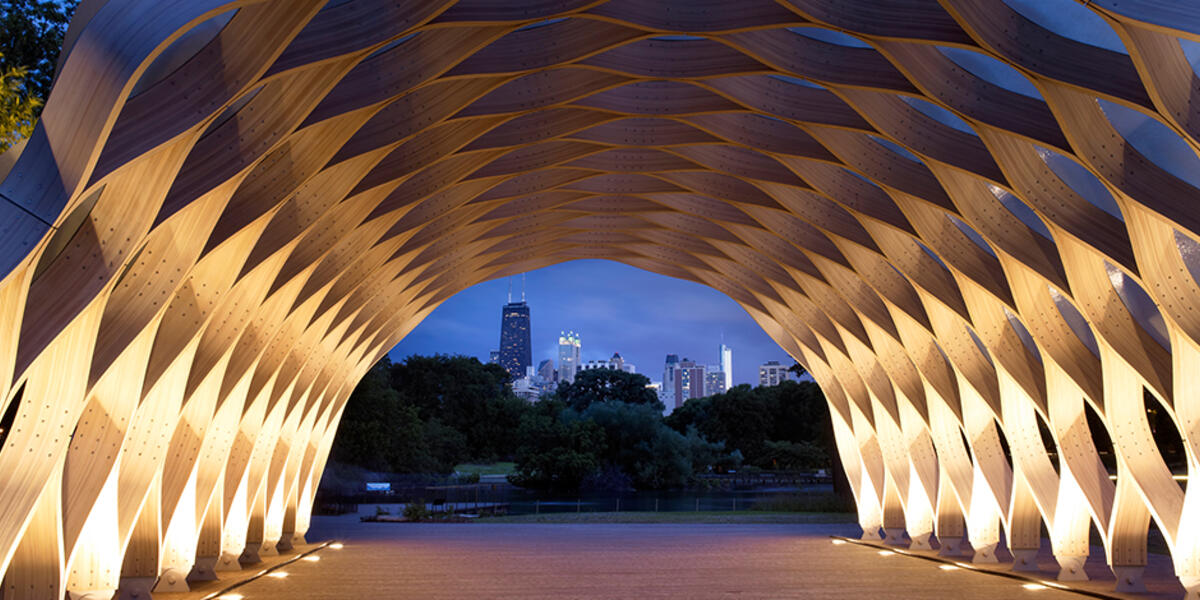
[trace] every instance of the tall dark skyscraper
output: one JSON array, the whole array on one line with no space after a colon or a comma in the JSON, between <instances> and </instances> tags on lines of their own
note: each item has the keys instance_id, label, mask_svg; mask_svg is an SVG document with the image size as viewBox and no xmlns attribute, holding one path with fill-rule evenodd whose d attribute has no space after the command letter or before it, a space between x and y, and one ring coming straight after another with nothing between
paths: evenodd
<instances>
[{"instance_id":1,"label":"tall dark skyscraper","mask_svg":"<svg viewBox=\"0 0 1200 600\"><path fill-rule=\"evenodd\" d=\"M502 317L499 356L499 364L508 371L512 379L517 379L525 376L527 368L532 366L530 334L530 311L524 297L523 289L521 302L512 302L510 283L509 302L502 308Z\"/></svg>"}]
</instances>

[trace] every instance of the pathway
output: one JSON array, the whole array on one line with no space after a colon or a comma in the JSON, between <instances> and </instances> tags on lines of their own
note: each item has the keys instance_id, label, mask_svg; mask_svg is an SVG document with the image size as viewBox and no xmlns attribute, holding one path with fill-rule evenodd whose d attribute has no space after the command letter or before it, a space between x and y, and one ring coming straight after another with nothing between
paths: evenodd
<instances>
[{"instance_id":1,"label":"pathway","mask_svg":"<svg viewBox=\"0 0 1200 600\"><path fill-rule=\"evenodd\" d=\"M320 550L318 562L299 562L286 566L287 578L261 578L235 590L247 600L285 598L297 600L379 598L478 600L489 599L778 599L947 598L1068 600L1082 597L1053 589L1026 590L1021 582L962 570L943 571L934 563L897 555L881 556L875 549L851 544L833 545L829 534L855 535L858 528L848 524L816 525L577 524L362 524L353 517L315 517L310 540L334 537L344 542L344 548Z\"/></svg>"}]
</instances>

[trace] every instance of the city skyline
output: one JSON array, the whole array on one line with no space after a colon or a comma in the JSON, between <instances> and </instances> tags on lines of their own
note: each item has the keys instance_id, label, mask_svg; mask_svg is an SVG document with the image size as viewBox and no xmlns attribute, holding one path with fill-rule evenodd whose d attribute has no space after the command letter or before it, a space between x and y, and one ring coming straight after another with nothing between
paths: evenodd
<instances>
[{"instance_id":1,"label":"city skyline","mask_svg":"<svg viewBox=\"0 0 1200 600\"><path fill-rule=\"evenodd\" d=\"M722 343L734 351L733 384L758 384L758 365L772 359L791 364L792 358L773 341L735 301L707 286L655 274L607 260L578 260L530 271L526 278L526 298L532 312L538 313L531 323L532 364L558 357L558 339L561 331L574 331L582 338L581 361L606 360L616 351L653 381L659 381L666 354L676 354L702 364L720 364L719 348ZM394 362L412 354L465 354L486 362L499 337L495 309L504 305L509 282L507 277L480 283L448 299L388 353Z\"/></svg>"}]
</instances>

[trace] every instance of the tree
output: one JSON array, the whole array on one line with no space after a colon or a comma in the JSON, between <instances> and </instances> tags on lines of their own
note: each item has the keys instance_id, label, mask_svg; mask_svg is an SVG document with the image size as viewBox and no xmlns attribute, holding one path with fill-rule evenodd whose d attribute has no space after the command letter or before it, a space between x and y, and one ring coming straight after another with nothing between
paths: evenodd
<instances>
[{"instance_id":1,"label":"tree","mask_svg":"<svg viewBox=\"0 0 1200 600\"><path fill-rule=\"evenodd\" d=\"M0 0L0 153L31 134L52 84L57 59L60 52L67 24L77 2L70 0L62 3L44 0Z\"/></svg>"},{"instance_id":2,"label":"tree","mask_svg":"<svg viewBox=\"0 0 1200 600\"><path fill-rule=\"evenodd\" d=\"M593 421L576 418L564 418L564 405L552 400L547 400L537 404L534 410L523 416L518 434L522 442L516 453L514 473L508 479L515 485L531 488L577 490L584 480L596 474L600 466L599 456L606 448L604 431Z\"/></svg>"},{"instance_id":3,"label":"tree","mask_svg":"<svg viewBox=\"0 0 1200 600\"><path fill-rule=\"evenodd\" d=\"M711 471L723 472L739 467L743 461L743 457L740 451L726 452L724 442L710 442L699 434L695 427L689 427L685 437L692 463L692 471L694 475Z\"/></svg>"},{"instance_id":4,"label":"tree","mask_svg":"<svg viewBox=\"0 0 1200 600\"><path fill-rule=\"evenodd\" d=\"M774 407L776 416L769 437L774 440L801 441L819 441L822 437L830 419L827 402L818 385L810 381L785 381L776 386L764 388L765 392L772 396L767 402Z\"/></svg>"},{"instance_id":5,"label":"tree","mask_svg":"<svg viewBox=\"0 0 1200 600\"><path fill-rule=\"evenodd\" d=\"M388 384L388 372L392 363L385 357L370 370L351 394L343 414L331 453L334 460L374 471L397 473L448 473L457 464L466 458L466 439L463 434L443 424L435 418L423 422L416 408L403 402L400 394Z\"/></svg>"},{"instance_id":6,"label":"tree","mask_svg":"<svg viewBox=\"0 0 1200 600\"><path fill-rule=\"evenodd\" d=\"M19 141L32 133L42 102L38 97L29 95L23 92L24 82L27 76L27 70L23 67L9 67L0 74L0 152L4 152ZM0 56L0 62L4 57Z\"/></svg>"},{"instance_id":7,"label":"tree","mask_svg":"<svg viewBox=\"0 0 1200 600\"><path fill-rule=\"evenodd\" d=\"M766 441L762 463L770 468L784 470L824 469L829 467L829 455L817 444L812 442Z\"/></svg>"},{"instance_id":8,"label":"tree","mask_svg":"<svg viewBox=\"0 0 1200 600\"><path fill-rule=\"evenodd\" d=\"M27 68L27 76L22 83L22 96L26 98L36 98L44 100L49 94L67 26L77 4L77 0L52 1L48 0L0 0L0 55L0 71L7 72L19 68Z\"/></svg>"},{"instance_id":9,"label":"tree","mask_svg":"<svg viewBox=\"0 0 1200 600\"><path fill-rule=\"evenodd\" d=\"M445 425L438 419L434 418L424 422L422 442L427 458L423 466L413 465L413 468L405 469L403 465L396 465L401 467L395 472L434 473L451 473L456 465L470 458L467 449L467 437L454 428ZM413 410L410 406L405 408Z\"/></svg>"},{"instance_id":10,"label":"tree","mask_svg":"<svg viewBox=\"0 0 1200 600\"><path fill-rule=\"evenodd\" d=\"M704 397L689 399L665 417L664 422L677 431L684 433L690 430L697 430L702 423L707 423L710 419L708 414L713 402L713 395Z\"/></svg>"},{"instance_id":11,"label":"tree","mask_svg":"<svg viewBox=\"0 0 1200 600\"><path fill-rule=\"evenodd\" d=\"M640 489L658 489L681 486L687 483L693 475L691 449L687 438L663 424L660 408L653 405L610 401L591 404L579 417L594 421L604 432L607 443L605 452L600 455L604 463L615 467L628 477L634 487Z\"/></svg>"},{"instance_id":12,"label":"tree","mask_svg":"<svg viewBox=\"0 0 1200 600\"><path fill-rule=\"evenodd\" d=\"M703 398L691 399L667 417L666 423L676 431L685 433L694 428L703 438L725 444L726 449L740 451L748 464L766 468L791 468L777 466L780 446L770 447L771 442L804 443L813 444L828 456L836 455L831 430L827 404L818 386L810 381L785 381L776 386L761 386L753 389L746 385L736 386L725 393Z\"/></svg>"},{"instance_id":13,"label":"tree","mask_svg":"<svg viewBox=\"0 0 1200 600\"><path fill-rule=\"evenodd\" d=\"M391 472L404 472L422 469L432 461L424 447L424 428L415 410L400 403L398 394L387 385L386 359L371 369L351 394L343 414L332 451L333 458L338 461L376 471Z\"/></svg>"},{"instance_id":14,"label":"tree","mask_svg":"<svg viewBox=\"0 0 1200 600\"><path fill-rule=\"evenodd\" d=\"M643 375L614 369L591 369L578 372L574 382L561 382L554 395L574 410L582 412L592 404L613 401L635 404L643 404L656 407L660 414L664 407L653 389L649 388L650 380Z\"/></svg>"},{"instance_id":15,"label":"tree","mask_svg":"<svg viewBox=\"0 0 1200 600\"><path fill-rule=\"evenodd\" d=\"M517 431L523 415L529 408L529 403L513 395L507 384L510 375L499 365L481 363L474 357L441 355L427 356L414 355L390 366L389 371L391 387L397 390L403 402L417 409L422 420L438 419L446 426L462 433L465 438L464 450L469 459L487 461L513 457L518 445Z\"/></svg>"},{"instance_id":16,"label":"tree","mask_svg":"<svg viewBox=\"0 0 1200 600\"><path fill-rule=\"evenodd\" d=\"M808 373L807 369L797 361L793 361L795 363L786 370L794 374L797 379L801 378Z\"/></svg>"},{"instance_id":17,"label":"tree","mask_svg":"<svg viewBox=\"0 0 1200 600\"><path fill-rule=\"evenodd\" d=\"M759 458L763 452L765 442L772 433L778 413L771 389L767 387L751 388L747 385L739 385L723 394L714 395L706 412L708 419L695 425L702 436L710 440L724 442L727 448L740 450L749 464L759 464Z\"/></svg>"}]
</instances>

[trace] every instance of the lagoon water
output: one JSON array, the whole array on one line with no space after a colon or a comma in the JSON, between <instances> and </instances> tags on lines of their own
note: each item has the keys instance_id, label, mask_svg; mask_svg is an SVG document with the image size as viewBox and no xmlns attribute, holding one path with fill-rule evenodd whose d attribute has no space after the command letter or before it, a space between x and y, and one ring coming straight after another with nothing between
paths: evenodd
<instances>
[{"instance_id":1,"label":"lagoon water","mask_svg":"<svg viewBox=\"0 0 1200 600\"><path fill-rule=\"evenodd\" d=\"M638 511L655 512L749 510L769 500L802 494L814 496L832 494L832 486L828 484L751 489L747 490L683 490L614 492L610 491L590 491L579 494L558 494L512 487L507 490L502 496L509 505L508 514L526 514L556 512L578 512Z\"/></svg>"},{"instance_id":2,"label":"lagoon water","mask_svg":"<svg viewBox=\"0 0 1200 600\"><path fill-rule=\"evenodd\" d=\"M359 497L356 513L367 516L384 512L394 515L401 514L405 503L422 501L430 510L460 512L488 511L499 504L507 514L516 515L575 512L667 512L769 510L804 510L820 512L837 510L831 484L811 484L795 486L757 487L752 489L635 491L589 491L573 494L554 493L515 487L502 480L491 482L485 481L478 485L431 487L407 497ZM810 503L801 507L798 503Z\"/></svg>"}]
</instances>

